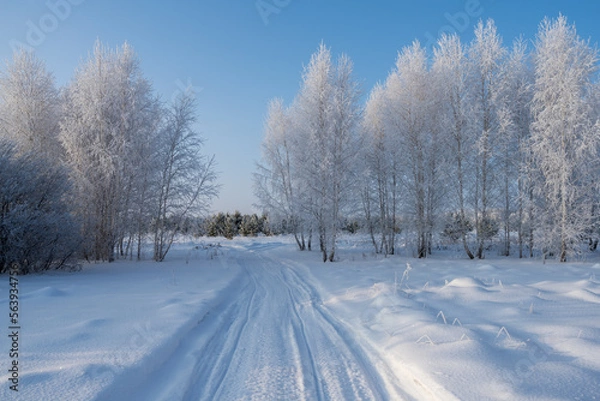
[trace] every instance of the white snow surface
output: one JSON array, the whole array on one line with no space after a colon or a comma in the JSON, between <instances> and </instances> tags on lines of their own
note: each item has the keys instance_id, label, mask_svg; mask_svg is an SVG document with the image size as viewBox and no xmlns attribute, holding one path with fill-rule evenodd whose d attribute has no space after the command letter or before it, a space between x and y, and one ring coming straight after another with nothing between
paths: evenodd
<instances>
[{"instance_id":1,"label":"white snow surface","mask_svg":"<svg viewBox=\"0 0 600 401\"><path fill-rule=\"evenodd\" d=\"M193 242L180 242L164 263L120 261L112 264L88 264L79 272L58 272L20 277L19 393L10 390L8 379L10 339L5 334L0 341L3 378L0 388L0 400L128 400L600 400L600 264L585 261L565 264L497 257L482 261L470 261L455 253L442 253L424 261L398 256L385 258L373 255L367 245L350 238L341 245L339 262L323 264L317 252L298 252L290 238L268 238L220 240L222 247L205 250ZM0 303L8 327L8 278L3 276Z\"/></svg>"}]
</instances>

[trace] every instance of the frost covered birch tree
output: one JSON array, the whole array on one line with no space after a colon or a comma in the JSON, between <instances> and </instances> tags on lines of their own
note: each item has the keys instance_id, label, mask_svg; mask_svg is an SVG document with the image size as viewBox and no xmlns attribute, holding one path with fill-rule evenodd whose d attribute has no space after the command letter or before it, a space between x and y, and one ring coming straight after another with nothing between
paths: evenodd
<instances>
[{"instance_id":1,"label":"frost covered birch tree","mask_svg":"<svg viewBox=\"0 0 600 401\"><path fill-rule=\"evenodd\" d=\"M254 182L255 194L259 200L260 206L270 211L272 218L285 221L287 230L292 232L300 250L307 249L307 241L305 234L306 221L301 210L300 199L301 188L299 184L297 156L298 145L294 136L293 116L290 110L286 108L281 99L276 99L270 102L265 123L265 135L262 145L262 163L257 164L257 171L254 175ZM308 245L310 249L310 236L309 236Z\"/></svg>"},{"instance_id":2,"label":"frost covered birch tree","mask_svg":"<svg viewBox=\"0 0 600 401\"><path fill-rule=\"evenodd\" d=\"M12 61L7 64L6 68L0 75L0 136L16 143L21 152L32 151L52 162L58 164L62 155L62 149L58 138L59 130L59 121L61 117L61 103L52 74L46 70L45 64L32 53L21 50L14 52Z\"/></svg>"},{"instance_id":3,"label":"frost covered birch tree","mask_svg":"<svg viewBox=\"0 0 600 401\"><path fill-rule=\"evenodd\" d=\"M494 174L497 167L495 164L499 131L498 112L501 95L501 82L500 77L506 50L502 45L502 41L492 20L488 20L485 25L481 20L475 28L475 38L469 49L469 56L472 82L470 86L473 92L471 121L477 157L475 167L476 186L474 195L475 199L475 224L477 235L477 249L476 254L479 259L484 258L484 243L496 234L493 221L490 215L490 209L494 207L494 191L497 187Z\"/></svg>"},{"instance_id":4,"label":"frost covered birch tree","mask_svg":"<svg viewBox=\"0 0 600 401\"><path fill-rule=\"evenodd\" d=\"M328 201L331 197L331 189L330 174L333 161L329 149L331 135L333 131L331 117L332 110L331 103L333 96L333 77L334 73L330 50L322 44L317 53L313 54L309 64L305 70L301 90L294 105L296 116L299 120L298 141L299 163L302 167L302 180L304 188L311 194L306 198L311 203L305 205L315 223L318 234L320 249L323 255L323 261L327 261L329 256L327 247L329 240L330 230L333 226L331 205Z\"/></svg>"},{"instance_id":5,"label":"frost covered birch tree","mask_svg":"<svg viewBox=\"0 0 600 401\"><path fill-rule=\"evenodd\" d=\"M438 99L432 75L427 66L427 57L425 51L417 41L413 45L403 50L396 63L396 67L386 82L389 106L388 123L393 135L397 138L400 151L398 155L402 173L402 188L406 195L405 210L409 216L416 234L416 255L420 258L426 257L431 250L431 241L441 187L438 178L437 166L443 158L439 151L440 146L438 137L437 116Z\"/></svg>"},{"instance_id":6,"label":"frost covered birch tree","mask_svg":"<svg viewBox=\"0 0 600 401\"><path fill-rule=\"evenodd\" d=\"M519 39L514 42L513 47L508 56L501 77L501 94L498 106L498 146L497 154L499 165L502 211L503 241L501 255L510 256L512 242L511 233L513 229L517 231L518 254L521 259L524 255L524 247L527 242L530 258L533 247L533 194L532 190L533 174L531 163L531 154L529 146L531 117L532 85L533 78L527 46L523 39ZM514 213L515 219L510 218Z\"/></svg>"},{"instance_id":7,"label":"frost covered birch tree","mask_svg":"<svg viewBox=\"0 0 600 401\"><path fill-rule=\"evenodd\" d=\"M598 124L593 111L597 106L591 103L593 97L594 74L597 70L597 52L578 36L574 26L568 24L565 16L559 16L556 20L544 19L539 29L534 57L535 69L535 81L532 107L533 113L531 148L536 167L542 177L535 187L539 200L536 216L538 220L537 233L545 254L555 254L562 263L575 251L579 240L590 224L592 199L588 170L589 166L596 165L599 136Z\"/></svg>"},{"instance_id":8,"label":"frost covered birch tree","mask_svg":"<svg viewBox=\"0 0 600 401\"><path fill-rule=\"evenodd\" d=\"M207 157L202 154L202 140L193 127L196 121L195 100L193 93L185 93L178 97L168 112L159 144L157 160L158 174L156 206L153 223L154 227L154 260L163 261L186 217L192 214L198 214L206 212L210 201L216 196L217 192L215 165L214 157Z\"/></svg>"},{"instance_id":9,"label":"frost covered birch tree","mask_svg":"<svg viewBox=\"0 0 600 401\"><path fill-rule=\"evenodd\" d=\"M332 120L333 124L329 148L330 156L332 161L331 170L331 204L329 250L329 260L334 262L336 251L337 237L344 211L348 212L355 203L353 194L357 187L356 184L358 156L361 148L361 139L358 131L360 120L362 116L362 107L359 103L361 91L358 84L353 75L353 65L349 57L343 55L338 58L335 68L333 79Z\"/></svg>"},{"instance_id":10,"label":"frost covered birch tree","mask_svg":"<svg viewBox=\"0 0 600 401\"><path fill-rule=\"evenodd\" d=\"M363 149L361 155L366 168L363 174L362 192L361 197L366 221L375 251L386 255L395 253L397 214L399 207L399 187L401 173L400 166L400 150L398 138L393 135L393 131L389 124L389 104L386 87L378 84L372 91L366 104L362 123ZM379 239L374 238L376 230L379 235Z\"/></svg>"},{"instance_id":11,"label":"frost covered birch tree","mask_svg":"<svg viewBox=\"0 0 600 401\"><path fill-rule=\"evenodd\" d=\"M143 165L137 165L139 150L135 146L153 142L153 128L158 117L155 99L149 83L142 75L138 60L130 46L126 44L113 52L97 41L93 54L80 68L66 91L64 111L60 137L65 150L73 181L78 194L77 212L82 222L85 242L83 251L87 258L98 260L114 260L115 249L121 238L125 235L126 227L130 222L129 213L134 183L138 183L144 172Z\"/></svg>"},{"instance_id":12,"label":"frost covered birch tree","mask_svg":"<svg viewBox=\"0 0 600 401\"><path fill-rule=\"evenodd\" d=\"M353 76L353 67L349 58L343 55L334 63L329 49L323 43L316 53L312 55L309 65L305 68L301 89L289 111L289 123L292 128L293 147L290 155L276 155L274 160L268 152L264 161L268 171L276 174L265 178L271 182L259 182L264 196L276 194L277 202L285 209L292 206L295 214L298 209L310 227L314 227L318 234L320 249L324 261L335 259L337 237L340 226L342 214L352 202L352 190L356 181L355 172L356 162L360 147L360 137L357 132L362 110L359 104L359 88ZM290 185L282 186L284 178L289 179L286 165L288 156L294 171L295 181L304 194L295 195L292 205L286 198L290 193ZM270 153L282 144L275 144L267 137L266 145ZM274 200L263 199L263 206L268 206ZM266 170L262 169L262 179Z\"/></svg>"},{"instance_id":13,"label":"frost covered birch tree","mask_svg":"<svg viewBox=\"0 0 600 401\"><path fill-rule=\"evenodd\" d=\"M457 230L466 253L470 260L474 258L467 239L469 231L467 195L469 190L467 185L470 180L470 168L469 161L473 159L473 150L471 138L468 128L469 88L468 83L466 50L457 35L448 36L444 35L439 40L434 52L433 69L440 87L440 95L443 100L440 107L440 124L445 128L446 142L452 157L450 177L455 184L451 186L456 190L450 192L458 210L457 220L458 224Z\"/></svg>"}]
</instances>

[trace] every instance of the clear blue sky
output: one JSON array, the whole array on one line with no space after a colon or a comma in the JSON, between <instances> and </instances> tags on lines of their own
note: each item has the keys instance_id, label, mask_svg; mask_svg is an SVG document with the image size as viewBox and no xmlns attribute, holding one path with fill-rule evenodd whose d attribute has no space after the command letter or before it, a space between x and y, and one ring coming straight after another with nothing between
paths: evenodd
<instances>
[{"instance_id":1,"label":"clear blue sky","mask_svg":"<svg viewBox=\"0 0 600 401\"><path fill-rule=\"evenodd\" d=\"M67 84L81 60L86 58L97 38L113 47L128 41L139 55L144 73L154 84L155 89L167 102L182 87L190 85L199 90L198 129L206 140L205 152L216 155L222 188L220 196L213 204L213 210L251 212L254 200L251 178L255 163L259 159L263 124L267 102L275 96L290 102L299 88L302 69L322 40L331 48L334 54L347 53L354 62L356 75L367 93L376 82L384 80L394 64L398 51L416 39L427 45L440 31L457 32L467 41L471 39L473 26L480 19L494 18L507 45L519 34L532 41L543 16L555 17L561 12L577 25L579 34L595 43L600 39L600 1L523 0L519 1L501 0L348 1L336 0L232 0L159 1L71 0L0 0L0 59L7 60L12 54L11 43L30 43L56 77L59 85ZM257 4L263 4L263 15L258 11Z\"/></svg>"}]
</instances>

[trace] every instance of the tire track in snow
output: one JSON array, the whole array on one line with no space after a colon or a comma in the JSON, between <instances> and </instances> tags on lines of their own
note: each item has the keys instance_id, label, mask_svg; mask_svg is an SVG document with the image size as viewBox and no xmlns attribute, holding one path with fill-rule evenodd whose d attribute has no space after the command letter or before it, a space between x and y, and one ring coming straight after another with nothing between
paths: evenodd
<instances>
[{"instance_id":1,"label":"tire track in snow","mask_svg":"<svg viewBox=\"0 0 600 401\"><path fill-rule=\"evenodd\" d=\"M314 315L310 318L319 322L318 326L326 333L322 344L317 343L312 346L327 350L334 350L332 357L320 358L321 366L319 366L320 373L328 390L324 397L318 399L367 399L371 400L412 399L407 393L403 391L397 379L387 364L372 351L364 349L346 330L341 323L330 314L322 304L316 290L303 279L292 265L279 261L286 267L281 271L290 288L295 288L305 304L309 304L310 308L305 308L307 312ZM348 384L353 391L348 393ZM331 348L323 345L331 343ZM336 359L341 362L336 364Z\"/></svg>"},{"instance_id":2,"label":"tire track in snow","mask_svg":"<svg viewBox=\"0 0 600 401\"><path fill-rule=\"evenodd\" d=\"M307 353L306 357L310 360L313 371L312 376L317 388L316 399L322 400L337 399L367 399L371 400L382 399L382 391L374 381L363 375L364 369L361 369L360 361L355 360L353 353L343 337L339 335L327 320L323 319L321 315L317 310L317 303L299 282L296 276L292 282L293 275L286 271L282 270L282 278L288 287L291 297L296 303L293 307L303 328L303 339L306 345ZM307 324L310 328L307 334Z\"/></svg>"},{"instance_id":3,"label":"tire track in snow","mask_svg":"<svg viewBox=\"0 0 600 401\"><path fill-rule=\"evenodd\" d=\"M289 272L294 275L310 294L312 299L318 301L315 305L315 309L321 313L325 320L329 321L334 329L350 344L356 344L357 353L363 355L359 359L365 362L366 369L374 372L374 376L382 379L381 384L387 389L388 393L394 395L391 399L426 400L459 400L453 395L434 381L426 374L413 367L404 365L401 360L393 359L377 350L375 344L371 344L368 337L361 337L361 327L357 328L358 333L354 335L348 324L336 318L322 302L319 293L314 284L310 284L311 275L308 269L302 263L285 258L279 262L290 267ZM302 270L303 276L298 273Z\"/></svg>"},{"instance_id":4,"label":"tire track in snow","mask_svg":"<svg viewBox=\"0 0 600 401\"><path fill-rule=\"evenodd\" d=\"M214 397L221 389L231 366L231 362L238 346L242 335L248 323L256 294L256 280L250 280L243 292L244 296L238 298L226 311L225 318L230 324L226 323L215 330L211 338L202 349L196 352L198 360L191 378L191 382L182 400L191 401L206 399L220 399Z\"/></svg>"},{"instance_id":5,"label":"tire track in snow","mask_svg":"<svg viewBox=\"0 0 600 401\"><path fill-rule=\"evenodd\" d=\"M324 399L324 391L320 380L318 376L318 368L312 351L308 344L309 335L307 332L306 326L300 316L297 304L290 287L288 285L287 289L289 298L295 303L292 309L294 313L294 332L295 336L294 340L299 350L301 346L304 351L305 359L309 360L305 365L305 369L310 370L309 381L309 388L311 384L315 391L316 399ZM301 355L299 351L298 359L300 359Z\"/></svg>"},{"instance_id":6,"label":"tire track in snow","mask_svg":"<svg viewBox=\"0 0 600 401\"><path fill-rule=\"evenodd\" d=\"M184 394L188 387L190 374L196 369L198 358L201 352L211 340L217 331L227 324L232 325L239 314L240 303L229 303L231 293L248 293L248 277L241 271L226 288L222 289L215 299L210 301L211 307L190 319L189 323L169 341L163 344L141 360L138 365L121 373L112 384L96 397L95 401L172 400L183 400Z\"/></svg>"},{"instance_id":7,"label":"tire track in snow","mask_svg":"<svg viewBox=\"0 0 600 401\"><path fill-rule=\"evenodd\" d=\"M268 250L251 250L231 251L227 263L239 265L242 271L241 282L186 335L163 365L151 368L152 372L143 382L124 392L120 400L180 400L184 401L217 400L388 400L412 399L403 392L386 365L370 350L365 350L323 306L315 290L298 274L296 267L269 256Z\"/></svg>"},{"instance_id":8,"label":"tire track in snow","mask_svg":"<svg viewBox=\"0 0 600 401\"><path fill-rule=\"evenodd\" d=\"M239 341L236 352L231 361L231 365L222 387L213 394L213 399L234 400L305 399L307 389L302 364L301 344L295 340L295 328L289 306L290 302L286 292L286 288L274 274L277 270L266 268L260 260L250 253L243 253L242 257L250 278L256 285L257 299L250 308L250 322Z\"/></svg>"}]
</instances>

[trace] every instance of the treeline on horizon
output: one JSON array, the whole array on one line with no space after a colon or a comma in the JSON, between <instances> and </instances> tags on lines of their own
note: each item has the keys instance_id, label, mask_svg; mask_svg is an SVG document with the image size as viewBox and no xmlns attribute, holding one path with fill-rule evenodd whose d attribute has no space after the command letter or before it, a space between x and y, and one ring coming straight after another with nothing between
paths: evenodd
<instances>
[{"instance_id":1,"label":"treeline on horizon","mask_svg":"<svg viewBox=\"0 0 600 401\"><path fill-rule=\"evenodd\" d=\"M364 231L369 234L375 253L395 254L399 236L417 258L428 257L440 239L456 241L468 258L483 258L490 243L494 239L501 255L554 257L563 263L587 247L595 251L600 235L600 153L600 83L598 79L598 50L577 35L576 29L562 16L542 21L534 44L519 38L510 46L504 45L493 20L476 24L474 40L464 44L458 35L442 35L430 55L417 41L400 51L394 68L385 81L373 87L365 105L361 104L361 91L348 56L332 57L331 50L322 44L303 71L301 89L289 106L277 98L270 103L266 119L261 161L255 174L255 190L261 207L269 214L271 222L287 221L300 250L319 247L324 262L336 260L336 239L348 218L360 221Z\"/></svg>"},{"instance_id":2,"label":"treeline on horizon","mask_svg":"<svg viewBox=\"0 0 600 401\"><path fill-rule=\"evenodd\" d=\"M600 237L599 183L600 91L597 49L580 38L564 16L542 21L533 47L521 39L506 47L492 20L476 25L474 40L463 44L458 36L441 36L431 55L417 42L403 49L387 79L373 88L365 105L360 102L362 94L347 55L333 60L330 49L321 45L303 72L301 89L290 106L276 99L269 106L260 162L254 177L256 195L265 215L243 224L217 218L210 234L227 236L252 235L262 220L262 234L292 233L300 249L319 249L324 261L335 261L339 232L363 230L370 237L375 253L395 254L400 239L418 257L428 257L442 237L459 243L468 258L483 258L490 241L496 241L502 255L532 256L537 253L564 261L580 252L584 243L594 250ZM162 261L187 221L204 215L218 190L214 158L202 154L202 139L193 129L197 116L193 93L181 93L170 105L162 101L142 73L137 56L128 44L112 50L98 42L89 58L81 63L68 86L58 88L51 73L34 54L19 50L0 74L0 274L13 267L22 273L74 266L78 260L111 261L117 258L141 258L144 241L152 240L154 261Z\"/></svg>"}]
</instances>

